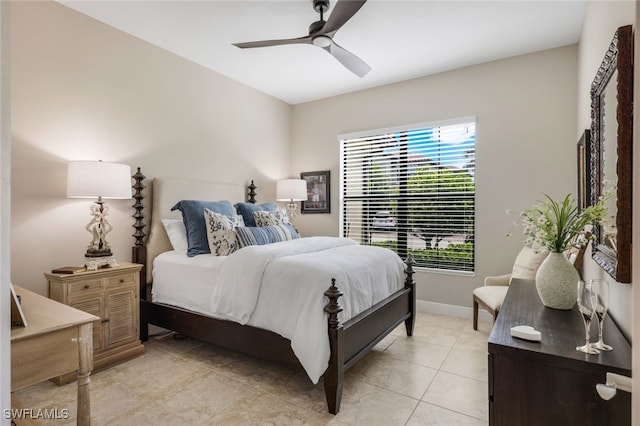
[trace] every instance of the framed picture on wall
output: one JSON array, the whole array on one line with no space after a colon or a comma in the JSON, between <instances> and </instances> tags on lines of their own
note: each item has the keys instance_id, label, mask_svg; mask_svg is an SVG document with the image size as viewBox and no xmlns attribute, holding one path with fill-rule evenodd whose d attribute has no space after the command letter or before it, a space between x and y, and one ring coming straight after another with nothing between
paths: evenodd
<instances>
[{"instance_id":1,"label":"framed picture on wall","mask_svg":"<svg viewBox=\"0 0 640 426\"><path fill-rule=\"evenodd\" d=\"M591 157L590 152L590 141L591 133L589 129L585 129L577 144L577 201L579 210L582 211L589 206L591 197L590 166Z\"/></svg>"},{"instance_id":2,"label":"framed picture on wall","mask_svg":"<svg viewBox=\"0 0 640 426\"><path fill-rule=\"evenodd\" d=\"M300 174L301 179L305 179L307 186L307 200L302 202L301 213L330 213L330 171L318 171L316 172L304 172Z\"/></svg>"}]
</instances>

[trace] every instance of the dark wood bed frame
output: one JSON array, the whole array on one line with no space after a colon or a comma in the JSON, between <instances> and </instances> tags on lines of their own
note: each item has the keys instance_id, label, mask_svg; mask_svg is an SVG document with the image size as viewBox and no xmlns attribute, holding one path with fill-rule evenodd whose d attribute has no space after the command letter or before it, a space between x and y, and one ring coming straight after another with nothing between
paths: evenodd
<instances>
[{"instance_id":1,"label":"dark wood bed frame","mask_svg":"<svg viewBox=\"0 0 640 426\"><path fill-rule=\"evenodd\" d=\"M140 336L142 341L148 341L148 325L151 324L236 351L273 361L288 363L302 367L292 350L290 340L270 331L250 326L213 318L172 306L153 303L151 297L151 283L147 284L147 249L145 245L144 220L144 177L139 168L134 175L134 192L135 244L132 250L132 261L144 265L140 275ZM328 333L330 345L330 358L328 367L323 376L324 387L329 413L338 414L344 381L344 372L404 321L408 337L412 335L415 319L416 306L415 285L413 278L413 260L409 257L406 262L406 278L404 288L342 324L337 317L342 310L338 299L344 294L338 288L334 279L325 294L329 300L324 309L328 314ZM255 187L252 183L249 187L249 202L255 202Z\"/></svg>"}]
</instances>

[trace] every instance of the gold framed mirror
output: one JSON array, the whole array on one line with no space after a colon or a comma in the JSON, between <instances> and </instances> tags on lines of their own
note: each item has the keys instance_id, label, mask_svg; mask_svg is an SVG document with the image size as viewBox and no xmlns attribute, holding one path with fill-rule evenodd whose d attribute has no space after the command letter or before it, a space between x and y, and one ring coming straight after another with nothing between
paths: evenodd
<instances>
[{"instance_id":1,"label":"gold framed mirror","mask_svg":"<svg viewBox=\"0 0 640 426\"><path fill-rule=\"evenodd\" d=\"M608 210L607 216L601 223L594 226L595 239L592 252L593 259L597 263L618 282L631 283L632 195L633 98L633 46L632 25L618 28L591 86L591 148L590 168L591 204L595 204L600 198L608 194L606 205Z\"/></svg>"}]
</instances>

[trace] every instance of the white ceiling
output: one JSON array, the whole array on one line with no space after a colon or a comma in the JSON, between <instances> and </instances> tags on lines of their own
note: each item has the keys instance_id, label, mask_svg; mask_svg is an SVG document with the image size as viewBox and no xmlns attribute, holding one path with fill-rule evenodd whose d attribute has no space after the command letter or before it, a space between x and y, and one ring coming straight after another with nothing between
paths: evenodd
<instances>
[{"instance_id":1,"label":"white ceiling","mask_svg":"<svg viewBox=\"0 0 640 426\"><path fill-rule=\"evenodd\" d=\"M355 76L323 50L311 45L293 45L248 49L238 49L231 43L306 36L309 25L320 17L313 9L311 0L203 1L183 1L151 0L135 1L97 0L85 1L58 0L63 4L96 19L291 104L295 104L526 53L577 43L579 39L586 8L586 1L576 0L504 0L500 1L370 0L335 34L334 41L368 63L373 68L363 79Z\"/></svg>"}]
</instances>

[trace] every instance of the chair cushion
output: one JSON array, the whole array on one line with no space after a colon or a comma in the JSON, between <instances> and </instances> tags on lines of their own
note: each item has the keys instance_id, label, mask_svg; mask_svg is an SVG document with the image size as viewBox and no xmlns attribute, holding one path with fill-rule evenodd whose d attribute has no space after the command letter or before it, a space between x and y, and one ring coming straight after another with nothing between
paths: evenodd
<instances>
[{"instance_id":1,"label":"chair cushion","mask_svg":"<svg viewBox=\"0 0 640 426\"><path fill-rule=\"evenodd\" d=\"M514 262L511 279L516 278L534 280L538 268L542 262L548 255L548 250L541 248L534 249L525 245L519 253Z\"/></svg>"},{"instance_id":2,"label":"chair cushion","mask_svg":"<svg viewBox=\"0 0 640 426\"><path fill-rule=\"evenodd\" d=\"M475 296L488 306L495 311L499 311L501 307L507 292L509 286L488 286L476 288L473 292L474 296Z\"/></svg>"}]
</instances>

